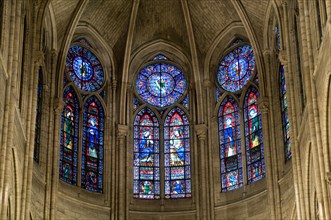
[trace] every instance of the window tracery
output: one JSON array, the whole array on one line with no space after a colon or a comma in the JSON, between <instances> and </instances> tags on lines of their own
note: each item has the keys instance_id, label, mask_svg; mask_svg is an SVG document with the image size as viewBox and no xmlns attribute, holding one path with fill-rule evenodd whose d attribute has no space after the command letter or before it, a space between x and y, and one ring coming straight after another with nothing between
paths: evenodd
<instances>
[{"instance_id":1,"label":"window tracery","mask_svg":"<svg viewBox=\"0 0 331 220\"><path fill-rule=\"evenodd\" d=\"M164 192L164 197L168 199L173 198L186 198L191 197L191 178L190 155L190 131L188 115L186 113L189 109L189 98L187 90L187 83L183 73L178 67L168 62L164 55L159 54L140 70L137 76L135 86L134 108L139 112L135 114L134 127L134 182L133 190L134 198L151 199L160 199L163 190ZM164 184L160 184L160 178L164 180ZM159 177L162 173L165 177ZM163 164L159 163L163 160ZM163 185L164 189L160 189Z\"/></svg>"}]
</instances>

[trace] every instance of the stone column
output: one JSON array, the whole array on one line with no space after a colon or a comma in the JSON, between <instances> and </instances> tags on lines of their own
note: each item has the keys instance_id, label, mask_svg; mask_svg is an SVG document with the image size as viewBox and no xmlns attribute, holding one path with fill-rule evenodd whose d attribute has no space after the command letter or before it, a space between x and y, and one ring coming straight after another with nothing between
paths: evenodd
<instances>
[{"instance_id":1,"label":"stone column","mask_svg":"<svg viewBox=\"0 0 331 220\"><path fill-rule=\"evenodd\" d=\"M271 134L270 129L270 117L269 112L270 100L266 97L261 97L260 95L258 102L258 106L261 112L262 124L263 139L264 147L265 160L266 172L266 178L267 184L268 196L270 211L270 219L276 219L281 217L276 215L276 205L279 201L277 176L276 172L273 166L275 165L275 149L272 149L270 138Z\"/></svg>"},{"instance_id":2,"label":"stone column","mask_svg":"<svg viewBox=\"0 0 331 220\"><path fill-rule=\"evenodd\" d=\"M208 167L205 165L209 163L208 162L206 155L206 148L208 147L206 144L207 130L207 126L204 124L197 124L199 125L195 125L195 130L198 137L198 153L197 151L200 164L199 162L198 166L199 174L198 178L200 183L199 192L200 196L199 205L200 209L199 212L200 214L199 219L204 220L209 220L210 218L210 210L208 198L209 197L208 176Z\"/></svg>"},{"instance_id":3,"label":"stone column","mask_svg":"<svg viewBox=\"0 0 331 220\"><path fill-rule=\"evenodd\" d=\"M127 163L126 156L126 138L128 131L128 126L119 124L117 128L118 147L119 153L119 164L118 169L119 167L118 173L119 171L118 182L118 201L115 202L118 204L118 209L117 207L118 214L116 219L124 220L127 219L126 212L126 194L127 190L126 183L126 161Z\"/></svg>"},{"instance_id":4,"label":"stone column","mask_svg":"<svg viewBox=\"0 0 331 220\"><path fill-rule=\"evenodd\" d=\"M53 187L52 181L53 179L52 173L53 167L54 151L59 145L55 146L54 143L55 143L54 139L60 140L55 134L59 134L59 131L54 134L53 130L55 123L60 123L60 121L56 121L59 117L55 116L58 114L61 115L64 105L63 101L59 103L59 100L50 99L49 104L50 102L48 117L49 115L48 124L48 129L46 132L49 134L46 136L47 142L47 147L45 150L47 151L45 164L46 166L46 174L45 179L46 183L45 190L44 218L47 220L51 218L50 210L51 210L52 187ZM56 50L51 50L51 69L49 74L50 78L50 90L49 97L52 97L56 92L56 76L57 52ZM50 110L55 110L54 113Z\"/></svg>"},{"instance_id":5,"label":"stone column","mask_svg":"<svg viewBox=\"0 0 331 220\"><path fill-rule=\"evenodd\" d=\"M52 156L53 154L52 166L51 185L50 206L50 214L49 219L57 219L56 214L56 206L57 192L59 180L59 152L60 136L60 132L61 116L63 111L64 105L64 103L62 99L58 98L54 100L54 130L53 128L54 134L53 149Z\"/></svg>"},{"instance_id":6,"label":"stone column","mask_svg":"<svg viewBox=\"0 0 331 220\"><path fill-rule=\"evenodd\" d=\"M317 104L315 82L313 78L314 67L314 63L312 47L310 21L310 15L307 1L298 0L299 10L301 15L300 18L300 25L302 38L303 52L303 61L305 77L304 82L306 90L307 97L308 119L311 137L312 149L313 160L315 161L314 166L314 170L313 172L315 181L316 191L318 202L319 212L322 219L330 219L330 214L328 206L328 200L327 196L326 183L324 178L325 172L324 161L322 153L322 147L320 133L320 128L318 106ZM307 210L311 207L306 207Z\"/></svg>"},{"instance_id":7,"label":"stone column","mask_svg":"<svg viewBox=\"0 0 331 220\"><path fill-rule=\"evenodd\" d=\"M117 170L117 162L118 156L117 158L116 135L115 123L116 121L116 108L117 88L117 81L113 80L111 84L112 84L110 92L112 92L112 96L108 100L110 104L111 108L108 108L112 110L111 111L109 115L109 119L111 123L111 144L110 148L111 152L111 182L111 190L110 188L111 194L111 214L110 212L111 219L115 219L116 213L116 199L115 201L116 195L116 191L117 187L116 180L118 179Z\"/></svg>"}]
</instances>

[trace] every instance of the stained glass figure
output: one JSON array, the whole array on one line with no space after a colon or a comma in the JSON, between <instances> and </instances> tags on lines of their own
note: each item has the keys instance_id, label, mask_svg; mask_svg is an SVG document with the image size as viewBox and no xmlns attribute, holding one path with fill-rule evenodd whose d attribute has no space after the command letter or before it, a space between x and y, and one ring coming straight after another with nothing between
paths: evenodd
<instances>
[{"instance_id":1,"label":"stained glass figure","mask_svg":"<svg viewBox=\"0 0 331 220\"><path fill-rule=\"evenodd\" d=\"M104 111L100 102L95 96L91 96L93 97L88 98L84 105L84 115L83 122L84 120L83 132L82 155L82 166L81 170L82 174L82 179L81 183L82 187L88 190L96 192L102 192L103 186L103 156L104 134Z\"/></svg>"},{"instance_id":2,"label":"stained glass figure","mask_svg":"<svg viewBox=\"0 0 331 220\"><path fill-rule=\"evenodd\" d=\"M41 121L42 107L42 103L43 85L43 73L41 68L39 68L38 77L38 81L37 100L37 110L36 117L35 132L35 136L34 155L34 160L39 163L40 142L41 128Z\"/></svg>"},{"instance_id":3,"label":"stained glass figure","mask_svg":"<svg viewBox=\"0 0 331 220\"><path fill-rule=\"evenodd\" d=\"M189 101L188 94L181 103L188 111L189 109Z\"/></svg>"},{"instance_id":4,"label":"stained glass figure","mask_svg":"<svg viewBox=\"0 0 331 220\"><path fill-rule=\"evenodd\" d=\"M161 54L159 54L155 56L152 60L167 60L169 59L165 56Z\"/></svg>"},{"instance_id":5,"label":"stained glass figure","mask_svg":"<svg viewBox=\"0 0 331 220\"><path fill-rule=\"evenodd\" d=\"M259 95L258 91L254 87L250 87L247 91L245 96L244 109L245 132L245 136L247 168L247 178L248 184L255 182L261 179L265 176L264 149L262 130L262 125L261 114L260 114L257 102Z\"/></svg>"},{"instance_id":6,"label":"stained glass figure","mask_svg":"<svg viewBox=\"0 0 331 220\"><path fill-rule=\"evenodd\" d=\"M92 48L92 46L88 41L86 38L82 37L83 38L80 38L74 41L74 42L79 43L85 46Z\"/></svg>"},{"instance_id":7,"label":"stained glass figure","mask_svg":"<svg viewBox=\"0 0 331 220\"><path fill-rule=\"evenodd\" d=\"M77 159L78 137L78 108L79 108L77 96L73 88L70 86L65 89L63 97L65 103L65 107L62 113L61 134L60 155L59 169L59 173L60 179L64 181L73 185L77 185Z\"/></svg>"},{"instance_id":8,"label":"stained glass figure","mask_svg":"<svg viewBox=\"0 0 331 220\"><path fill-rule=\"evenodd\" d=\"M80 89L86 92L92 92L97 90L101 88L101 87L104 82L104 74L103 69L100 62L96 56L92 52L86 48L78 45L72 45L69 49L66 59L66 71L76 86Z\"/></svg>"},{"instance_id":9,"label":"stained glass figure","mask_svg":"<svg viewBox=\"0 0 331 220\"><path fill-rule=\"evenodd\" d=\"M189 122L185 112L181 109L175 106L168 114L165 120L164 129L164 154L165 176L165 198L180 198L191 197L191 187L190 152L190 143L189 139L190 135Z\"/></svg>"},{"instance_id":10,"label":"stained glass figure","mask_svg":"<svg viewBox=\"0 0 331 220\"><path fill-rule=\"evenodd\" d=\"M280 97L282 121L283 131L283 135L285 150L285 159L287 160L291 159L292 155L290 137L290 125L288 117L288 109L286 93L286 89L285 72L284 67L282 64L280 67Z\"/></svg>"},{"instance_id":11,"label":"stained glass figure","mask_svg":"<svg viewBox=\"0 0 331 220\"><path fill-rule=\"evenodd\" d=\"M136 116L134 122L134 185L133 190L134 198L149 199L160 199L160 182L159 159L159 123L154 112L148 108L143 108Z\"/></svg>"},{"instance_id":12,"label":"stained glass figure","mask_svg":"<svg viewBox=\"0 0 331 220\"><path fill-rule=\"evenodd\" d=\"M219 111L219 130L220 146L221 172L222 192L226 192L240 187L243 185L242 164L242 159L240 139L240 121L238 111L238 106L236 102L232 96L227 96L222 102Z\"/></svg>"},{"instance_id":13,"label":"stained glass figure","mask_svg":"<svg viewBox=\"0 0 331 220\"><path fill-rule=\"evenodd\" d=\"M275 39L275 43L277 51L280 51L281 47L281 41L280 41L281 39L280 34L280 30L278 24L277 24L274 29Z\"/></svg>"},{"instance_id":14,"label":"stained glass figure","mask_svg":"<svg viewBox=\"0 0 331 220\"><path fill-rule=\"evenodd\" d=\"M232 92L238 91L244 87L253 74L255 66L254 54L251 46L247 45L243 45L236 48L230 52L220 61L217 78L219 83L223 89Z\"/></svg>"},{"instance_id":15,"label":"stained glass figure","mask_svg":"<svg viewBox=\"0 0 331 220\"><path fill-rule=\"evenodd\" d=\"M145 102L157 107L165 107L170 105L174 103L180 99L186 90L186 81L181 71L176 66L169 64L165 63L149 64L141 70L137 77L136 82L136 90L137 92Z\"/></svg>"}]
</instances>

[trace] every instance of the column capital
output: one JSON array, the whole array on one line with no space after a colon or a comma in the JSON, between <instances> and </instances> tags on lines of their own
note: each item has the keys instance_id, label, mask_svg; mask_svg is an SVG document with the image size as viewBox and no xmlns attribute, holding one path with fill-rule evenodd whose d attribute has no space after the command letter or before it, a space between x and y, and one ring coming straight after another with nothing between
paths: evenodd
<instances>
[{"instance_id":1,"label":"column capital","mask_svg":"<svg viewBox=\"0 0 331 220\"><path fill-rule=\"evenodd\" d=\"M327 172L325 177L327 184L331 186L331 172Z\"/></svg>"},{"instance_id":2,"label":"column capital","mask_svg":"<svg viewBox=\"0 0 331 220\"><path fill-rule=\"evenodd\" d=\"M279 53L279 59L283 65L287 65L288 61L287 53L286 50L281 50Z\"/></svg>"},{"instance_id":3,"label":"column capital","mask_svg":"<svg viewBox=\"0 0 331 220\"><path fill-rule=\"evenodd\" d=\"M44 58L44 53L41 51L35 51L34 56L34 64L37 66L41 66L43 64Z\"/></svg>"},{"instance_id":4,"label":"column capital","mask_svg":"<svg viewBox=\"0 0 331 220\"><path fill-rule=\"evenodd\" d=\"M264 97L260 97L258 104L259 105L259 109L260 109L262 113L266 113L269 112L269 98L265 96Z\"/></svg>"},{"instance_id":5,"label":"column capital","mask_svg":"<svg viewBox=\"0 0 331 220\"><path fill-rule=\"evenodd\" d=\"M194 127L199 139L201 140L205 140L207 135L207 130L208 130L206 125L204 124L198 124L194 126Z\"/></svg>"},{"instance_id":6,"label":"column capital","mask_svg":"<svg viewBox=\"0 0 331 220\"><path fill-rule=\"evenodd\" d=\"M270 49L266 49L263 51L263 55L266 56L270 56L271 52L271 50Z\"/></svg>"},{"instance_id":7,"label":"column capital","mask_svg":"<svg viewBox=\"0 0 331 220\"><path fill-rule=\"evenodd\" d=\"M57 114L61 114L62 110L63 112L64 104L65 104L63 100L60 98L55 98L54 101L54 110L56 113Z\"/></svg>"},{"instance_id":8,"label":"column capital","mask_svg":"<svg viewBox=\"0 0 331 220\"><path fill-rule=\"evenodd\" d=\"M203 82L203 85L207 88L209 88L211 85L211 81L209 79L205 79Z\"/></svg>"},{"instance_id":9,"label":"column capital","mask_svg":"<svg viewBox=\"0 0 331 220\"><path fill-rule=\"evenodd\" d=\"M122 138L126 136L127 136L128 132L129 129L127 125L118 124L117 127L117 131L118 137Z\"/></svg>"}]
</instances>

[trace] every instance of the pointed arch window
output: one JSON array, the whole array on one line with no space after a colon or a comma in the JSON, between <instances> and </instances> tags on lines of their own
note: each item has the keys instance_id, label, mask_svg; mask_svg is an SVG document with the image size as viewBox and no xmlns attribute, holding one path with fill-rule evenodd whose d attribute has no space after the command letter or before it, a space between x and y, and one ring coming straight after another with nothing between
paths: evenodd
<instances>
[{"instance_id":1,"label":"pointed arch window","mask_svg":"<svg viewBox=\"0 0 331 220\"><path fill-rule=\"evenodd\" d=\"M290 125L288 115L288 109L286 91L286 86L285 73L284 66L280 65L279 73L280 83L279 81L280 87L280 96L281 110L282 120L283 136L285 151L285 160L287 161L291 159L292 155L290 137Z\"/></svg>"},{"instance_id":2,"label":"pointed arch window","mask_svg":"<svg viewBox=\"0 0 331 220\"><path fill-rule=\"evenodd\" d=\"M241 187L243 183L242 166L242 158L240 138L240 121L237 102L231 96L227 96L223 101L219 110L219 134L221 158L221 172L222 188L222 192L224 192Z\"/></svg>"},{"instance_id":3,"label":"pointed arch window","mask_svg":"<svg viewBox=\"0 0 331 220\"><path fill-rule=\"evenodd\" d=\"M94 96L92 96L85 102L84 107L83 133L82 156L82 187L89 190L98 192L102 192L103 180L103 154L104 132L104 113L103 108L99 100Z\"/></svg>"},{"instance_id":4,"label":"pointed arch window","mask_svg":"<svg viewBox=\"0 0 331 220\"><path fill-rule=\"evenodd\" d=\"M252 47L240 38L240 40L235 40L236 44L231 43L227 52L220 61L216 81L216 100L219 106L218 113L218 123L220 156L220 167L221 191L226 192L243 187L245 178L248 184L260 180L265 176L264 152L261 115L258 108L257 102L259 94L257 89L258 87L258 76L255 70L255 57ZM247 172L245 174L242 167L246 167ZM244 159L242 155L247 155ZM238 112L241 108L243 111Z\"/></svg>"},{"instance_id":5,"label":"pointed arch window","mask_svg":"<svg viewBox=\"0 0 331 220\"><path fill-rule=\"evenodd\" d=\"M78 141L78 137L79 129L78 131L79 109L79 104L77 96L73 88L70 86L65 89L63 99L64 97L65 106L62 115L61 137L60 154L60 179L64 181L73 185L77 185L77 161Z\"/></svg>"},{"instance_id":6,"label":"pointed arch window","mask_svg":"<svg viewBox=\"0 0 331 220\"><path fill-rule=\"evenodd\" d=\"M141 69L137 76L135 84L136 89L133 104L136 110L134 122L134 147L133 194L135 198L150 199L160 199L162 194L167 199L186 198L191 197L191 174L190 159L191 155L190 150L190 127L188 114L189 110L189 100L186 80L180 68L168 62L164 58L157 55L158 59L153 59ZM164 180L164 184L160 184L160 178ZM165 162L161 165L160 160ZM165 176L160 177L161 173Z\"/></svg>"},{"instance_id":7,"label":"pointed arch window","mask_svg":"<svg viewBox=\"0 0 331 220\"><path fill-rule=\"evenodd\" d=\"M43 73L41 68L40 66L38 73L38 77L37 96L37 110L36 117L35 132L35 136L34 155L34 160L39 163L40 142L41 136L41 122L42 108L43 84Z\"/></svg>"},{"instance_id":8,"label":"pointed arch window","mask_svg":"<svg viewBox=\"0 0 331 220\"><path fill-rule=\"evenodd\" d=\"M78 185L87 190L95 192L103 192L104 152L105 122L105 104L103 98L106 92L103 87L106 81L101 63L91 50L89 42L85 40L75 42L69 49L66 59L66 67L63 81L65 86L64 95L64 99L65 105L62 116L61 138L60 157L60 179L72 185ZM81 157L78 157L78 152L82 153ZM78 171L78 163L82 164ZM77 158L81 158L80 162Z\"/></svg>"},{"instance_id":9,"label":"pointed arch window","mask_svg":"<svg viewBox=\"0 0 331 220\"><path fill-rule=\"evenodd\" d=\"M159 123L153 111L148 108L144 108L136 116L134 122L134 197L137 198L152 199L156 199L160 198L160 181L159 158Z\"/></svg>"},{"instance_id":10,"label":"pointed arch window","mask_svg":"<svg viewBox=\"0 0 331 220\"><path fill-rule=\"evenodd\" d=\"M250 87L246 93L245 97L244 110L245 132L246 155L247 165L247 178L248 184L259 180L265 176L264 150L263 138L262 129L262 121L260 112L258 107L257 100L259 95L258 91L254 87Z\"/></svg>"}]
</instances>

